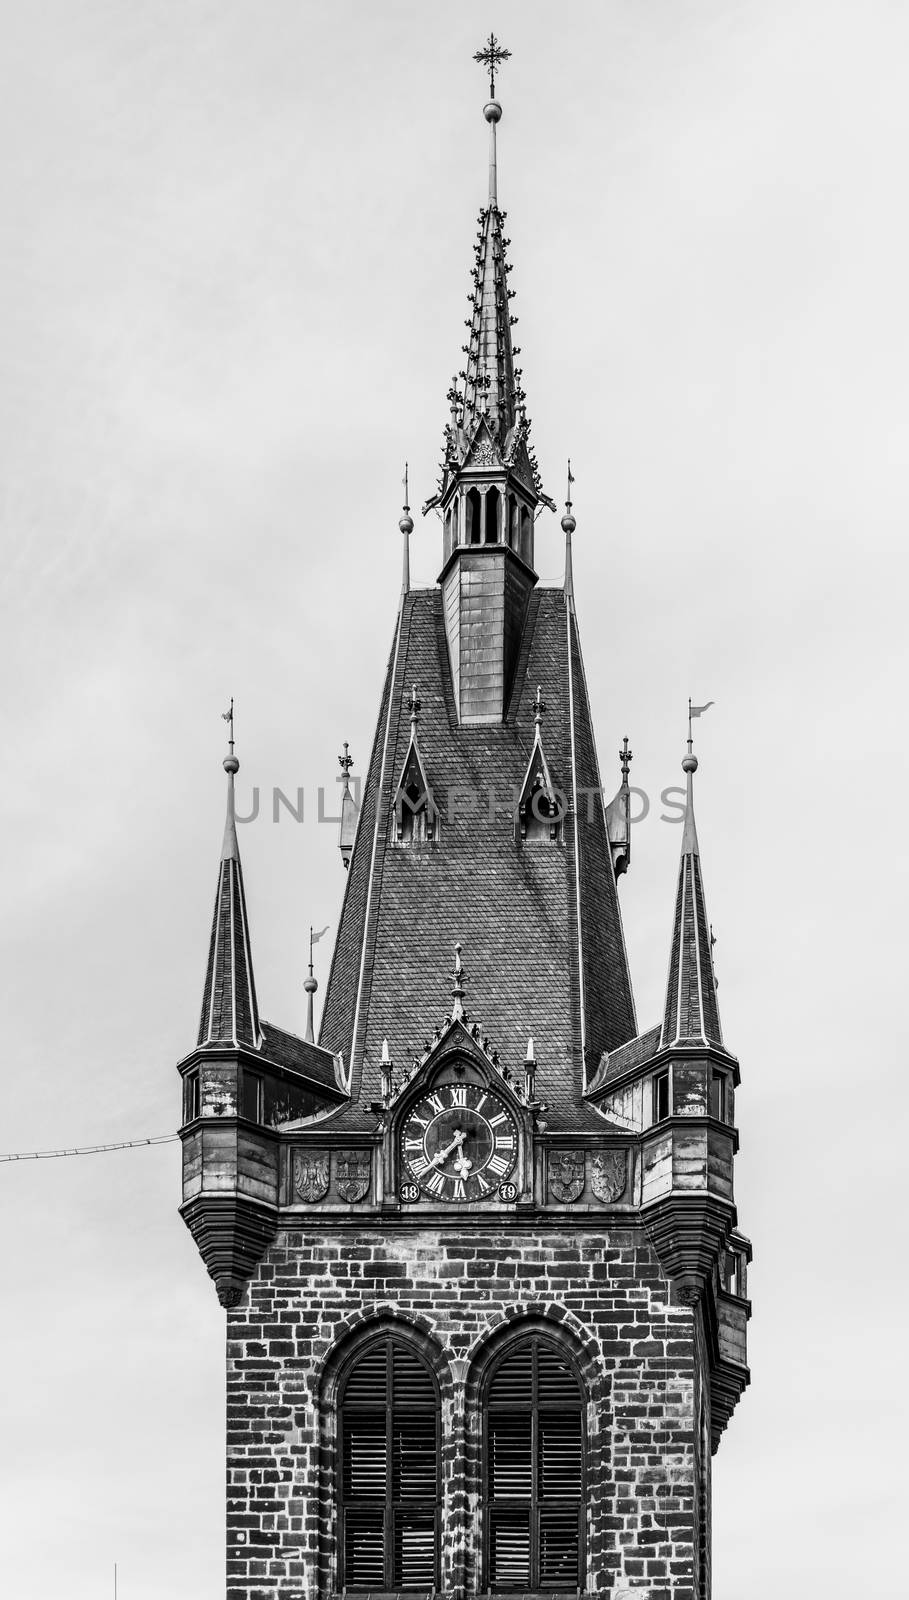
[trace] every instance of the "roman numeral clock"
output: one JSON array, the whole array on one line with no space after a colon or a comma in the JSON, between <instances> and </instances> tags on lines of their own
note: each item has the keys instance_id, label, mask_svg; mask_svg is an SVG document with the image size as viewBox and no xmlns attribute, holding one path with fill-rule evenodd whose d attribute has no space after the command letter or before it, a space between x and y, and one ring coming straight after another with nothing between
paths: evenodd
<instances>
[{"instance_id":1,"label":"roman numeral clock","mask_svg":"<svg viewBox=\"0 0 909 1600\"><path fill-rule=\"evenodd\" d=\"M482 1200L494 1196L513 1201L517 1189L510 1179L518 1157L518 1132L516 1122L504 1100L490 1088L478 1083L464 1081L465 1067L459 1063L438 1078L432 1090L419 1098L402 1121L400 1136L400 1159L403 1176L402 1199L414 1199L419 1194L450 1201Z\"/></svg>"}]
</instances>

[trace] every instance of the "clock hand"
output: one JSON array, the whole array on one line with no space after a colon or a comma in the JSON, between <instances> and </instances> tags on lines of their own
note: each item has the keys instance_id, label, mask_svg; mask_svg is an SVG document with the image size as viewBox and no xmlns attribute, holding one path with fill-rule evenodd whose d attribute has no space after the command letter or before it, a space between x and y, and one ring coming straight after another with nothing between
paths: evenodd
<instances>
[{"instance_id":1,"label":"clock hand","mask_svg":"<svg viewBox=\"0 0 909 1600\"><path fill-rule=\"evenodd\" d=\"M467 1158L460 1151L454 1163L456 1173L464 1180L473 1168L473 1162Z\"/></svg>"},{"instance_id":2,"label":"clock hand","mask_svg":"<svg viewBox=\"0 0 909 1600\"><path fill-rule=\"evenodd\" d=\"M444 1150L437 1150L431 1159L431 1165L436 1166L442 1165L448 1158L456 1147L460 1147L467 1136L463 1131L457 1130L449 1146Z\"/></svg>"}]
</instances>

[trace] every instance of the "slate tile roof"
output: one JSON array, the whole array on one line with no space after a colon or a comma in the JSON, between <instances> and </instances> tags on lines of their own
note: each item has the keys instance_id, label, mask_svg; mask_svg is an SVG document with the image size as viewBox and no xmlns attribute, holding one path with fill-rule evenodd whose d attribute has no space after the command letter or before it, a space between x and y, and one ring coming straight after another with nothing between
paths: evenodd
<instances>
[{"instance_id":1,"label":"slate tile roof","mask_svg":"<svg viewBox=\"0 0 909 1600\"><path fill-rule=\"evenodd\" d=\"M478 1020L504 1063L518 1072L531 1034L536 1042L538 1095L546 1102L551 1128L603 1124L584 1102L585 1082L603 1055L635 1035L635 1017L575 618L562 590L539 589L531 596L508 712L502 723L465 727L457 721L439 589L404 595L392 647L324 1005L320 1044L350 1064L353 1107L340 1114L346 1124L373 1126L367 1107L380 1094L379 1065L384 1037L398 1066L408 1065L449 1010L455 942L462 942L469 1014ZM547 706L542 732L554 784L572 801L560 843L516 844L513 807L525 774L534 738L533 700L539 683ZM440 817L436 843L397 845L392 801L410 741L409 693L415 683L420 697L419 747Z\"/></svg>"},{"instance_id":2,"label":"slate tile roof","mask_svg":"<svg viewBox=\"0 0 909 1600\"><path fill-rule=\"evenodd\" d=\"M339 1087L335 1071L334 1058L331 1053L314 1044L289 1033L269 1022L263 1021L261 1055L267 1060L304 1074L311 1080L337 1092Z\"/></svg>"},{"instance_id":3,"label":"slate tile roof","mask_svg":"<svg viewBox=\"0 0 909 1600\"><path fill-rule=\"evenodd\" d=\"M605 1055L590 1086L590 1093L594 1095L608 1084L632 1068L644 1064L660 1051L661 1025L657 1025Z\"/></svg>"}]
</instances>

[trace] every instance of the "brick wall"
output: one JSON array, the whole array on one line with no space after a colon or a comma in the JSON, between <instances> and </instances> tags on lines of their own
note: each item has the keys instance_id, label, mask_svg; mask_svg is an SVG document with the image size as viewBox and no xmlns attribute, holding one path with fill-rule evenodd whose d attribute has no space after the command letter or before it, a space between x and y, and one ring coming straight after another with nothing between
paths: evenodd
<instances>
[{"instance_id":1,"label":"brick wall","mask_svg":"<svg viewBox=\"0 0 909 1600\"><path fill-rule=\"evenodd\" d=\"M480 1432L475 1402L484 1362L519 1319L545 1318L577 1362L588 1389L588 1590L624 1600L704 1600L703 1575L698 1573L700 1451L696 1442L704 1356L699 1314L674 1300L656 1258L639 1227L545 1231L539 1226L420 1228L390 1221L377 1227L282 1230L260 1264L240 1305L228 1314L228 1600L299 1600L336 1593L337 1575L334 1528L335 1387L338 1371L356 1343L393 1316L409 1329L436 1371L442 1398L443 1476L442 1590L474 1593L480 1580L476 1537Z\"/></svg>"}]
</instances>

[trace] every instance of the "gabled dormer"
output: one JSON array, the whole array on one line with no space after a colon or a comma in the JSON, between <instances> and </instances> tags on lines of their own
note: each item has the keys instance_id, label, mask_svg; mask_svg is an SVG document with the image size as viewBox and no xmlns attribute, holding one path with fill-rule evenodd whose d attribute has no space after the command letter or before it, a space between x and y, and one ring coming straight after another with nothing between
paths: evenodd
<instances>
[{"instance_id":1,"label":"gabled dormer","mask_svg":"<svg viewBox=\"0 0 909 1600\"><path fill-rule=\"evenodd\" d=\"M542 738L542 722L546 707L539 685L534 702L534 741L516 810L515 821L517 843L524 844L546 843L553 844L560 842L566 806L566 797L553 781Z\"/></svg>"},{"instance_id":2,"label":"gabled dormer","mask_svg":"<svg viewBox=\"0 0 909 1600\"><path fill-rule=\"evenodd\" d=\"M438 840L438 815L421 753L417 731L420 705L415 685L410 694L410 742L396 787L393 805L395 818L395 839L398 844L407 845L432 844Z\"/></svg>"}]
</instances>

